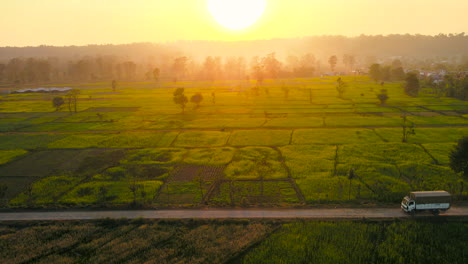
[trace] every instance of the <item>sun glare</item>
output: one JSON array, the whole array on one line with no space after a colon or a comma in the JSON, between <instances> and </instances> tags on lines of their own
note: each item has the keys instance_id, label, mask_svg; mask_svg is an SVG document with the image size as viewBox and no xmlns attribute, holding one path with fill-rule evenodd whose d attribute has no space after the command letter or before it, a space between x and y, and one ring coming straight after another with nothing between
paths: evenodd
<instances>
[{"instance_id":1,"label":"sun glare","mask_svg":"<svg viewBox=\"0 0 468 264\"><path fill-rule=\"evenodd\" d=\"M220 24L225 27L234 30L240 30L248 27L252 25L261 17L265 10L266 6L266 0L207 0L208 8L211 14L216 20Z\"/></svg>"}]
</instances>

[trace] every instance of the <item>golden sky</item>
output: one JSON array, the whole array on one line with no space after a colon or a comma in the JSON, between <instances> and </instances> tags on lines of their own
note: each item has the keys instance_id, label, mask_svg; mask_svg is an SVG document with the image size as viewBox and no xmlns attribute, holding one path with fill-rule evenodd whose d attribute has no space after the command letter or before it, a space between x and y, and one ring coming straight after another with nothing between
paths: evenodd
<instances>
[{"instance_id":1,"label":"golden sky","mask_svg":"<svg viewBox=\"0 0 468 264\"><path fill-rule=\"evenodd\" d=\"M181 40L244 40L298 37L316 35L342 35L353 36L363 34L370 34L417 33L434 35L440 33L459 33L468 31L468 1L464 0L281 0L267 0L267 6L264 14L254 26L240 31L229 30L219 25L210 14L207 8L206 0L0 0L0 46L55 45L71 45L146 42L163 42Z\"/></svg>"}]
</instances>

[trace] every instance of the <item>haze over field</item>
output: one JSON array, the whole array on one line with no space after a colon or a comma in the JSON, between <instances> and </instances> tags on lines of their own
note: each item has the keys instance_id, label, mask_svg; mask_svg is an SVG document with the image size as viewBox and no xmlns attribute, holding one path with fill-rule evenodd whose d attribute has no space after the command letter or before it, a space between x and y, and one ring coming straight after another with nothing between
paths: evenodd
<instances>
[{"instance_id":1,"label":"haze over field","mask_svg":"<svg viewBox=\"0 0 468 264\"><path fill-rule=\"evenodd\" d=\"M264 13L254 25L239 31L230 30L218 24L207 8L207 0L99 0L3 0L0 21L0 46L73 45L144 42L171 42L179 40L221 40L225 41L304 37L314 35L339 35L354 36L362 34L374 35L379 34L417 34L436 35L440 33L456 33L466 31L468 27L466 16L468 2L457 0L440 1L436 0L357 0L353 1L345 0L267 0ZM253 10L234 10L240 18Z\"/></svg>"}]
</instances>

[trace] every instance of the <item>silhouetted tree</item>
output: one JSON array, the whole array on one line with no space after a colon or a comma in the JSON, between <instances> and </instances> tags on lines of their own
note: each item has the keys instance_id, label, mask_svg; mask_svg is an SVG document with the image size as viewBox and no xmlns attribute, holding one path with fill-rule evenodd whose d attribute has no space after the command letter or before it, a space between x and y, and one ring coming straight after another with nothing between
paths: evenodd
<instances>
[{"instance_id":1,"label":"silhouetted tree","mask_svg":"<svg viewBox=\"0 0 468 264\"><path fill-rule=\"evenodd\" d=\"M184 77L187 70L187 66L188 58L184 56L183 57L179 57L174 59L173 66L173 71L175 76L174 78L175 82L180 79Z\"/></svg>"},{"instance_id":2,"label":"silhouetted tree","mask_svg":"<svg viewBox=\"0 0 468 264\"><path fill-rule=\"evenodd\" d=\"M350 200L350 196L351 190L352 180L356 177L355 172L353 168L351 168L348 173L349 185L348 200Z\"/></svg>"},{"instance_id":3,"label":"silhouetted tree","mask_svg":"<svg viewBox=\"0 0 468 264\"><path fill-rule=\"evenodd\" d=\"M456 173L460 173L461 172L465 178L468 178L468 136L464 137L458 141L458 143L450 153L449 157L450 159L450 166Z\"/></svg>"},{"instance_id":4,"label":"silhouetted tree","mask_svg":"<svg viewBox=\"0 0 468 264\"><path fill-rule=\"evenodd\" d=\"M111 84L113 92L115 92L117 87L117 81L115 80L113 80Z\"/></svg>"},{"instance_id":5,"label":"silhouetted tree","mask_svg":"<svg viewBox=\"0 0 468 264\"><path fill-rule=\"evenodd\" d=\"M188 101L188 99L185 95L184 92L184 88L177 88L175 92L172 94L174 95L173 99L174 103L179 104L182 109L182 113L184 113L185 108Z\"/></svg>"},{"instance_id":6,"label":"silhouetted tree","mask_svg":"<svg viewBox=\"0 0 468 264\"><path fill-rule=\"evenodd\" d=\"M393 60L392 64L392 68L394 69L398 68L402 68L402 62L398 59L394 59L396 60Z\"/></svg>"},{"instance_id":7,"label":"silhouetted tree","mask_svg":"<svg viewBox=\"0 0 468 264\"><path fill-rule=\"evenodd\" d=\"M373 64L372 64L369 69L369 75L373 80L377 82L378 81L381 79L381 69L380 64L375 64L377 63Z\"/></svg>"},{"instance_id":8,"label":"silhouetted tree","mask_svg":"<svg viewBox=\"0 0 468 264\"><path fill-rule=\"evenodd\" d=\"M200 103L203 101L203 97L202 94L198 93L194 95L193 95L190 100L190 102L194 103L197 106L194 108L198 108L200 107Z\"/></svg>"},{"instance_id":9,"label":"silhouetted tree","mask_svg":"<svg viewBox=\"0 0 468 264\"><path fill-rule=\"evenodd\" d=\"M330 57L328 61L330 65L331 70L334 72L335 70L336 65L338 61L337 56L334 55Z\"/></svg>"},{"instance_id":10,"label":"silhouetted tree","mask_svg":"<svg viewBox=\"0 0 468 264\"><path fill-rule=\"evenodd\" d=\"M52 101L53 107L57 109L55 110L58 111L61 109L65 102L63 98L59 96L55 97L54 97Z\"/></svg>"},{"instance_id":11,"label":"silhouetted tree","mask_svg":"<svg viewBox=\"0 0 468 264\"><path fill-rule=\"evenodd\" d=\"M380 80L385 81L390 81L391 77L391 67L389 66L384 66L380 68Z\"/></svg>"},{"instance_id":12,"label":"silhouetted tree","mask_svg":"<svg viewBox=\"0 0 468 264\"><path fill-rule=\"evenodd\" d=\"M276 55L275 53L271 53L266 56L267 57L262 58L261 63L263 66L263 68L270 78L275 79L277 78L279 73L281 69L281 63L276 59Z\"/></svg>"},{"instance_id":13,"label":"silhouetted tree","mask_svg":"<svg viewBox=\"0 0 468 264\"><path fill-rule=\"evenodd\" d=\"M346 90L347 84L340 78L337 79L338 84L336 88L339 94L339 98L342 98L344 93Z\"/></svg>"},{"instance_id":14,"label":"silhouetted tree","mask_svg":"<svg viewBox=\"0 0 468 264\"><path fill-rule=\"evenodd\" d=\"M402 142L405 143L407 142L409 134L410 135L415 135L414 123L410 122L407 121L407 117L405 112L402 116L403 121L402 122L403 135L402 136Z\"/></svg>"},{"instance_id":15,"label":"silhouetted tree","mask_svg":"<svg viewBox=\"0 0 468 264\"><path fill-rule=\"evenodd\" d=\"M284 94L284 98L287 99L289 95L289 91L290 91L288 87L283 83L282 87L281 88Z\"/></svg>"},{"instance_id":16,"label":"silhouetted tree","mask_svg":"<svg viewBox=\"0 0 468 264\"><path fill-rule=\"evenodd\" d=\"M405 79L405 73L402 67L393 68L392 66L391 75L391 79L396 81L400 81Z\"/></svg>"},{"instance_id":17,"label":"silhouetted tree","mask_svg":"<svg viewBox=\"0 0 468 264\"><path fill-rule=\"evenodd\" d=\"M7 189L8 191L8 186L6 184L2 183L0 183L0 199L3 199L6 195Z\"/></svg>"},{"instance_id":18,"label":"silhouetted tree","mask_svg":"<svg viewBox=\"0 0 468 264\"><path fill-rule=\"evenodd\" d=\"M405 87L405 93L411 96L417 96L419 91L420 86L418 77L417 76L415 73L408 73L406 77L406 83L404 89Z\"/></svg>"},{"instance_id":19,"label":"silhouetted tree","mask_svg":"<svg viewBox=\"0 0 468 264\"><path fill-rule=\"evenodd\" d=\"M382 106L383 105L384 105L389 98L387 94L387 90L386 89L382 89L380 93L380 94L377 95L377 97L380 101Z\"/></svg>"},{"instance_id":20,"label":"silhouetted tree","mask_svg":"<svg viewBox=\"0 0 468 264\"><path fill-rule=\"evenodd\" d=\"M152 73L153 79L156 82L158 82L160 77L160 69L158 68L154 68Z\"/></svg>"},{"instance_id":21,"label":"silhouetted tree","mask_svg":"<svg viewBox=\"0 0 468 264\"><path fill-rule=\"evenodd\" d=\"M81 91L77 89L73 89L69 91L65 96L68 102L68 108L70 113L74 110L75 113L77 113L77 107L78 97L81 93Z\"/></svg>"}]
</instances>

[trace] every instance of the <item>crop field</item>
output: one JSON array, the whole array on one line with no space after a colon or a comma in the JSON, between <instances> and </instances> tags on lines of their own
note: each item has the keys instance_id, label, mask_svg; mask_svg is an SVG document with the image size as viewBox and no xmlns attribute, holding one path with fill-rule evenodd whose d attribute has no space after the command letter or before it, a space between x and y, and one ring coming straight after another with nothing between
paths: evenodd
<instances>
[{"instance_id":1,"label":"crop field","mask_svg":"<svg viewBox=\"0 0 468 264\"><path fill-rule=\"evenodd\" d=\"M0 222L0 258L3 263L153 263L342 263L416 263L459 264L466 263L468 240L467 236L468 226L467 222L432 222L424 220L415 221L351 222L347 221L333 222L282 221L230 220L190 220L168 221L134 220L118 220L107 219L92 221L36 222Z\"/></svg>"},{"instance_id":2,"label":"crop field","mask_svg":"<svg viewBox=\"0 0 468 264\"><path fill-rule=\"evenodd\" d=\"M284 225L282 229L269 237L258 246L246 254L241 263L388 263L465 263L468 243L466 234L468 227L467 223L444 223L410 222L359 223L353 222L322 223L318 222L298 222Z\"/></svg>"},{"instance_id":3,"label":"crop field","mask_svg":"<svg viewBox=\"0 0 468 264\"><path fill-rule=\"evenodd\" d=\"M257 90L255 82L243 81L160 83L157 88L150 82L121 84L115 93L108 84L81 84L73 87L81 90L76 113L69 113L67 107L55 112L51 99L64 94L0 94L0 181L6 189L0 198L2 207L123 207L133 205L148 207L247 206L271 206L286 207L299 205L397 202L409 190L448 190L458 199L467 199L466 180L449 168L449 153L459 139L468 135L468 102L421 92L418 97L406 96L400 83L377 84L363 76L342 77L349 87L341 98L336 91L336 77L302 79L266 80ZM172 100L176 87L184 87L187 98L199 92L205 97L199 107L189 102L184 110ZM414 127L415 134L409 134L406 143L402 143L404 115L408 126ZM382 105L376 95L385 88L390 99ZM349 169L355 170L355 178L348 179ZM290 89L285 95L283 87Z\"/></svg>"}]
</instances>

